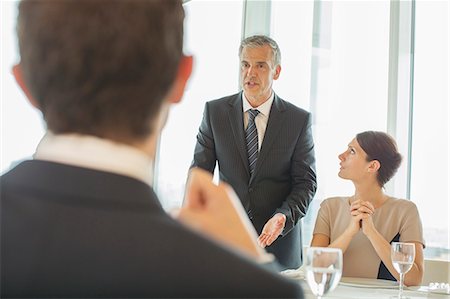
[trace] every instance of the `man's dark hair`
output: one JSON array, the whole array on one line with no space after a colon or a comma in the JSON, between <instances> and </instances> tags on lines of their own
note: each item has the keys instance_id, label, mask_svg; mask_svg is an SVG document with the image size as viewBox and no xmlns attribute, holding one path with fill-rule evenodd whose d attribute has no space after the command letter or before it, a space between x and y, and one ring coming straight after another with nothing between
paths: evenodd
<instances>
[{"instance_id":1,"label":"man's dark hair","mask_svg":"<svg viewBox=\"0 0 450 299\"><path fill-rule=\"evenodd\" d=\"M402 156L398 151L396 142L391 136L383 132L375 131L367 131L355 135L358 143L367 155L367 161L378 160L380 165L377 176L377 181L382 188L394 175L397 171L402 161Z\"/></svg>"},{"instance_id":2,"label":"man's dark hair","mask_svg":"<svg viewBox=\"0 0 450 299\"><path fill-rule=\"evenodd\" d=\"M49 129L54 133L77 133L93 135L120 141L131 142L142 139L150 133L160 107L174 80L182 54L184 13L181 1L173 0L68 0L61 1L49 0L24 0L19 5L19 13L17 26L21 59L21 69L26 84L31 94L40 106Z\"/></svg>"}]
</instances>

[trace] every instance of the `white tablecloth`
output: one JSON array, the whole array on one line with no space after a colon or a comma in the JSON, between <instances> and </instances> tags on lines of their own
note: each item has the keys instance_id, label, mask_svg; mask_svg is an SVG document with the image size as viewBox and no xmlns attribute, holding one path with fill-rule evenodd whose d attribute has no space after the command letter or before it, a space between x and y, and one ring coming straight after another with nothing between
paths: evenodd
<instances>
[{"instance_id":1,"label":"white tablecloth","mask_svg":"<svg viewBox=\"0 0 450 299\"><path fill-rule=\"evenodd\" d=\"M390 281L373 279L352 278L344 277L335 290L334 290L322 298L327 299L377 299L390 298L398 295L398 283ZM419 287L406 287L403 294L411 299L426 298L434 298L439 299L450 298L450 294L446 294L446 290L432 290L426 286ZM300 283L304 291L306 299L314 299L316 298L311 292L307 283L303 278L303 272L296 270L289 270L283 275Z\"/></svg>"},{"instance_id":2,"label":"white tablecloth","mask_svg":"<svg viewBox=\"0 0 450 299\"><path fill-rule=\"evenodd\" d=\"M337 288L322 298L327 299L377 299L390 298L399 294L397 289L373 288L359 287L339 284ZM404 295L411 299L424 298L435 298L437 299L450 298L450 295L433 293L428 292L426 287L418 288L416 290L404 290ZM305 281L301 280L300 283L302 285L305 295L305 299L314 299L316 298L311 292L309 287Z\"/></svg>"}]
</instances>

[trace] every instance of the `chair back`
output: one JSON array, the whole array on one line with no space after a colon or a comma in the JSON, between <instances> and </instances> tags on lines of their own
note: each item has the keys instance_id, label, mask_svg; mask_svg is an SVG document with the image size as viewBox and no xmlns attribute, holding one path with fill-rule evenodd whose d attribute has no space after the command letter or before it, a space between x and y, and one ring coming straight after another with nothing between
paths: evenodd
<instances>
[{"instance_id":1,"label":"chair back","mask_svg":"<svg viewBox=\"0 0 450 299\"><path fill-rule=\"evenodd\" d=\"M422 285L429 285L429 283L433 283L437 282L442 283L450 283L450 261L436 260L429 260L425 259L424 264L424 275Z\"/></svg>"}]
</instances>

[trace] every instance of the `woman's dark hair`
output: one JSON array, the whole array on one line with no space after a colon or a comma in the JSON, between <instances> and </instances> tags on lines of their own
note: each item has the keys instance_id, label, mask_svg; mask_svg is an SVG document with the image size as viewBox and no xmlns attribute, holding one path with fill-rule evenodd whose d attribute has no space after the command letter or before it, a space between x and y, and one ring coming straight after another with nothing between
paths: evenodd
<instances>
[{"instance_id":1,"label":"woman's dark hair","mask_svg":"<svg viewBox=\"0 0 450 299\"><path fill-rule=\"evenodd\" d=\"M357 141L367 155L367 161L377 160L380 164L380 168L377 175L377 181L382 188L394 175L397 171L402 161L402 157L398 150L395 140L389 135L383 132L375 131L367 131L357 134L356 137Z\"/></svg>"}]
</instances>

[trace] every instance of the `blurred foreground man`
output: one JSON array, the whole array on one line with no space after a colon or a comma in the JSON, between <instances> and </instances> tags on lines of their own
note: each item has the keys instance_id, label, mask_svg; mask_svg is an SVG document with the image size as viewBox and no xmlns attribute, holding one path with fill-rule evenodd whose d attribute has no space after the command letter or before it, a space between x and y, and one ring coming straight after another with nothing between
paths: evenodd
<instances>
[{"instance_id":1,"label":"blurred foreground man","mask_svg":"<svg viewBox=\"0 0 450 299\"><path fill-rule=\"evenodd\" d=\"M24 1L19 4L18 32L21 60L12 72L32 104L42 112L48 131L40 143L32 160L23 162L1 177L1 297L302 297L299 286L260 266L264 262L267 268L275 268L275 263L267 263L268 256L257 244L256 235L231 189L225 185L214 186L208 173L195 169L191 172L184 207L177 216L187 224L200 230L195 232L168 216L162 208L152 188L152 168L157 140L166 120L170 105L180 101L192 68L192 58L182 55L184 12L180 1L158 0L97 1L66 0L62 1Z\"/></svg>"}]
</instances>

